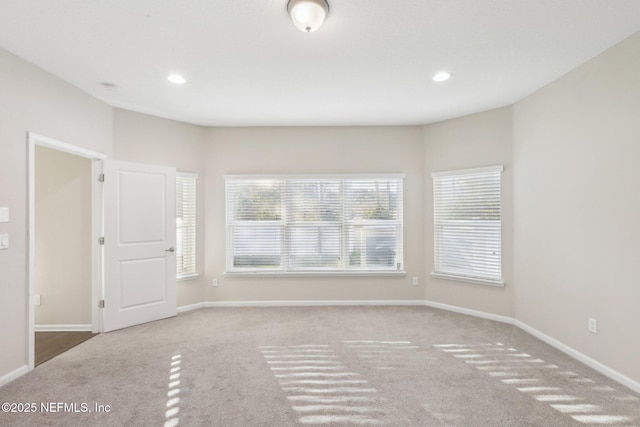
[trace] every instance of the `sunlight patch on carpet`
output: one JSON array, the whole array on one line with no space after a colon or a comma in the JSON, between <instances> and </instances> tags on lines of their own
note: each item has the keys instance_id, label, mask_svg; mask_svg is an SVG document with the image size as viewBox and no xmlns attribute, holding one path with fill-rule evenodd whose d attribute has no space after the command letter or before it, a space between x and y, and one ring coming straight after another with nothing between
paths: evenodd
<instances>
[{"instance_id":1,"label":"sunlight patch on carpet","mask_svg":"<svg viewBox=\"0 0 640 427\"><path fill-rule=\"evenodd\" d=\"M348 369L329 345L313 344L284 346L259 346L260 350L269 368L285 393L301 424L314 425L350 424L355 425L377 425L382 423L385 412L379 408L379 403L384 400L376 396L377 389L370 386L368 381L355 372Z\"/></svg>"},{"instance_id":2,"label":"sunlight patch on carpet","mask_svg":"<svg viewBox=\"0 0 640 427\"><path fill-rule=\"evenodd\" d=\"M178 415L180 410L179 405L180 399L179 395L181 390L178 387L180 383L179 379L181 375L181 369L182 358L181 354L176 354L171 357L169 373L169 380L167 396L168 398L166 405L167 409L165 415L166 420L163 427L174 427L179 425L179 419Z\"/></svg>"},{"instance_id":3,"label":"sunlight patch on carpet","mask_svg":"<svg viewBox=\"0 0 640 427\"><path fill-rule=\"evenodd\" d=\"M373 368L379 370L387 370L391 371L405 367L406 363L403 359L413 350L419 349L419 346L414 345L411 341L402 341L364 340L347 340L342 342L345 347L356 352L359 357L367 362Z\"/></svg>"},{"instance_id":4,"label":"sunlight patch on carpet","mask_svg":"<svg viewBox=\"0 0 640 427\"><path fill-rule=\"evenodd\" d=\"M614 394L613 399L621 400L630 395L617 395L617 391L611 387L596 385L596 381L569 371L560 370L557 365L547 364L544 360L505 346L501 343L485 344L439 344L433 346L470 366L472 366L507 385L515 386L518 391L531 396L537 401L548 405L555 410L572 418L581 423L591 425L616 425L637 421L630 417L611 414L604 404L586 403L587 398L580 395L580 387L585 387L584 394L596 392ZM549 381L554 381L554 384L544 384ZM608 400L604 397L603 402Z\"/></svg>"}]
</instances>

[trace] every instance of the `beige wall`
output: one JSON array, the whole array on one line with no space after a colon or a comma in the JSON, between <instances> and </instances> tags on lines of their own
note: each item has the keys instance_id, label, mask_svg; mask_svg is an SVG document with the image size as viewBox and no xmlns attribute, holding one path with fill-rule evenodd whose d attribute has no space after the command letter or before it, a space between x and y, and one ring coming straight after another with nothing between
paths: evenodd
<instances>
[{"instance_id":1,"label":"beige wall","mask_svg":"<svg viewBox=\"0 0 640 427\"><path fill-rule=\"evenodd\" d=\"M91 160L43 147L36 147L35 175L36 179L35 192L35 237L36 261L34 293L41 296L41 305L35 307L35 325L63 324L68 325L87 325L92 323L91 312L91 256L92 238L91 173Z\"/></svg>"},{"instance_id":2,"label":"beige wall","mask_svg":"<svg viewBox=\"0 0 640 427\"><path fill-rule=\"evenodd\" d=\"M640 382L640 228L640 166L640 43L639 33L554 82L514 106L515 235L516 311L518 319L635 380ZM587 317L598 319L598 335L587 332Z\"/></svg>"},{"instance_id":3,"label":"beige wall","mask_svg":"<svg viewBox=\"0 0 640 427\"><path fill-rule=\"evenodd\" d=\"M640 208L640 169L636 164L640 154L640 79L640 33L513 106L423 127L236 128L207 129L113 108L0 49L0 205L11 209L11 223L0 224L0 233L9 233L11 248L0 252L0 378L26 365L27 307L27 131L31 131L124 160L167 165L199 174L199 227L198 258L201 280L179 283L178 306L207 301L276 300L420 300L425 299L515 318L640 382L639 310L640 230L637 219ZM276 278L270 279L224 278L225 254L224 174L367 173L405 173L405 278ZM430 279L433 263L431 171L504 164L504 289ZM587 333L587 316L598 319L598 335ZM221 279L219 288L208 286L214 277ZM412 276L420 277L420 286L411 285Z\"/></svg>"},{"instance_id":4,"label":"beige wall","mask_svg":"<svg viewBox=\"0 0 640 427\"><path fill-rule=\"evenodd\" d=\"M427 300L506 316L514 316L514 291L516 285L513 280L513 231L512 144L511 107L506 107L430 125L424 127L425 155L426 160L425 173L425 259L427 282L425 295ZM502 221L503 279L506 285L502 288L432 278L428 275L434 270L433 207L433 192L431 172L482 167L495 165L504 165L502 177Z\"/></svg>"},{"instance_id":5,"label":"beige wall","mask_svg":"<svg viewBox=\"0 0 640 427\"><path fill-rule=\"evenodd\" d=\"M205 297L207 301L294 300L422 300L424 295L423 285L413 286L410 278L417 276L422 284L424 279L423 205L424 179L422 160L424 156L421 127L336 127L306 128L217 128L209 130L206 151L206 246L207 250L206 273L207 284L215 277L220 279L220 286L216 288L207 285ZM289 277L269 278L224 278L225 264L225 223L224 174L320 174L324 173L405 173L404 240L404 259L408 277L366 277L312 278Z\"/></svg>"},{"instance_id":6,"label":"beige wall","mask_svg":"<svg viewBox=\"0 0 640 427\"><path fill-rule=\"evenodd\" d=\"M200 277L196 279L177 282L177 299L178 307L204 302L204 283L203 279L205 252L204 243L205 230L204 193L205 175L203 153L203 143L205 135L205 129L201 127L120 109L114 109L113 144L113 155L114 159L151 164L176 167L178 172L189 172L198 174L197 191L197 267Z\"/></svg>"},{"instance_id":7,"label":"beige wall","mask_svg":"<svg viewBox=\"0 0 640 427\"><path fill-rule=\"evenodd\" d=\"M27 227L28 223L27 198L27 132L30 131L107 154L111 153L112 111L110 107L34 66L0 49L0 206L10 207L10 222L0 224L0 233L9 233L10 249L0 251L0 341L2 348L0 355L0 378L26 365L28 360L26 352L27 324L27 308L26 301L28 289L27 270Z\"/></svg>"}]
</instances>

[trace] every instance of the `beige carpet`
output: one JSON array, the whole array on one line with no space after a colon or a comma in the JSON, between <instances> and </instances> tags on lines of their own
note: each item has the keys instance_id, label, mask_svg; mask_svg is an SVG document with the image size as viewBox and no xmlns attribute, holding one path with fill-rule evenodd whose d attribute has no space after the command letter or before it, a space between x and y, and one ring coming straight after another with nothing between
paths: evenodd
<instances>
[{"instance_id":1,"label":"beige carpet","mask_svg":"<svg viewBox=\"0 0 640 427\"><path fill-rule=\"evenodd\" d=\"M0 403L33 404L34 413L0 413L0 425L7 426L286 426L337 426L370 425L407 426L640 426L640 396L511 326L423 307L323 307L319 308L239 308L198 310L170 319L96 336L0 389Z\"/></svg>"}]
</instances>

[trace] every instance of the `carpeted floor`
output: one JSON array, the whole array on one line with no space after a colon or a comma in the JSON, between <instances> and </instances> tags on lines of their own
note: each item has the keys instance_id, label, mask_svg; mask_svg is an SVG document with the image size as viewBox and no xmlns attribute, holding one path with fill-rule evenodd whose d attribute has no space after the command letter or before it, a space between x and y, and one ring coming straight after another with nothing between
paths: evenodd
<instances>
[{"instance_id":1,"label":"carpeted floor","mask_svg":"<svg viewBox=\"0 0 640 427\"><path fill-rule=\"evenodd\" d=\"M298 308L249 308L203 309L164 320L98 336L45 363L28 374L0 388L0 402L14 403L13 409L34 409L31 413L0 413L0 425L7 426L242 426L328 426L357 425L414 426L640 426L640 396L601 375L512 326L423 307L302 307Z\"/></svg>"}]
</instances>

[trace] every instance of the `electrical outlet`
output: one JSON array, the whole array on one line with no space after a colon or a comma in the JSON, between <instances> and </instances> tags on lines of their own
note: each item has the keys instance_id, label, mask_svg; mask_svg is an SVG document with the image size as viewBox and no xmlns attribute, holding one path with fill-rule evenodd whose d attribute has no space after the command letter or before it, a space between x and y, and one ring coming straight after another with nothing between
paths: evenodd
<instances>
[{"instance_id":1,"label":"electrical outlet","mask_svg":"<svg viewBox=\"0 0 640 427\"><path fill-rule=\"evenodd\" d=\"M8 249L9 247L9 235L7 234L0 234L0 249Z\"/></svg>"},{"instance_id":2,"label":"electrical outlet","mask_svg":"<svg viewBox=\"0 0 640 427\"><path fill-rule=\"evenodd\" d=\"M41 295L37 294L35 294L34 297L34 305L36 306L40 306L41 304Z\"/></svg>"},{"instance_id":3,"label":"electrical outlet","mask_svg":"<svg viewBox=\"0 0 640 427\"><path fill-rule=\"evenodd\" d=\"M589 332L594 333L592 334L597 334L597 320L592 318L589 318L588 321L588 328Z\"/></svg>"},{"instance_id":4,"label":"electrical outlet","mask_svg":"<svg viewBox=\"0 0 640 427\"><path fill-rule=\"evenodd\" d=\"M219 282L218 278L213 278L212 281L212 285L213 287L217 287L219 286Z\"/></svg>"},{"instance_id":5,"label":"electrical outlet","mask_svg":"<svg viewBox=\"0 0 640 427\"><path fill-rule=\"evenodd\" d=\"M418 277L413 277L412 282L413 285L417 285L419 284L419 280Z\"/></svg>"}]
</instances>

